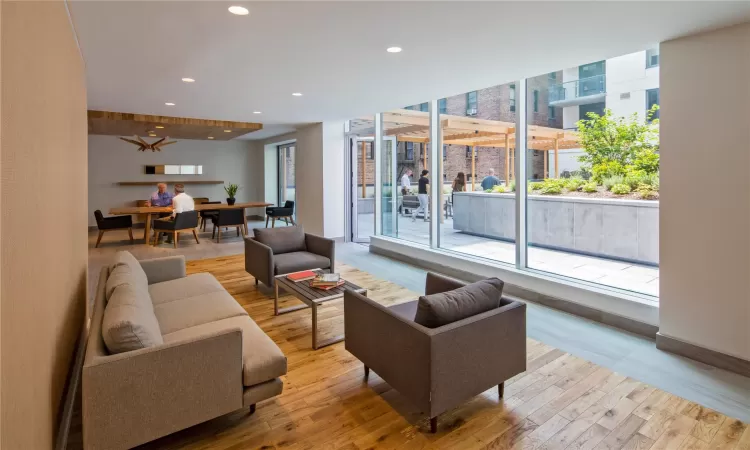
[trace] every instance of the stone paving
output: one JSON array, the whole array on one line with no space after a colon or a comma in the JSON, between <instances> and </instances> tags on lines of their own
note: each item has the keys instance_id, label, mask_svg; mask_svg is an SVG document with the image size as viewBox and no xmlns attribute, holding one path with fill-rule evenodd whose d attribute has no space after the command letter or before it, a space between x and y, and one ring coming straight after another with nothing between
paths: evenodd
<instances>
[{"instance_id":1,"label":"stone paving","mask_svg":"<svg viewBox=\"0 0 750 450\"><path fill-rule=\"evenodd\" d=\"M571 253L531 247L528 251L529 267L539 270L658 297L659 293L659 269L655 267ZM440 247L445 249L492 260L511 263L515 263L515 244L508 242L466 234L453 229L452 218L446 218L444 223L440 225ZM420 218L413 222L411 218L398 215L398 237L404 240L429 245L429 223ZM358 236L367 237L373 234L374 219L373 214L363 214L358 216Z\"/></svg>"}]
</instances>

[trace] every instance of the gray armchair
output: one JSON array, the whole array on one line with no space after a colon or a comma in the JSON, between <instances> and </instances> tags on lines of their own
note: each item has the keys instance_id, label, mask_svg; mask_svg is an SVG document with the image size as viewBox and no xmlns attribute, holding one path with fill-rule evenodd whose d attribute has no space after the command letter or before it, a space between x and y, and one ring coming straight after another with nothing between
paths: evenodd
<instances>
[{"instance_id":1,"label":"gray armchair","mask_svg":"<svg viewBox=\"0 0 750 450\"><path fill-rule=\"evenodd\" d=\"M438 415L455 407L494 386L498 386L499 398L503 397L504 381L526 370L526 304L497 295L494 306L483 312L430 329L414 321L423 311L419 300L386 307L352 291L346 291L344 298L346 349L365 364L365 378L371 368L385 381L430 417L431 431L436 432ZM450 292L468 285L428 272L426 282L426 295ZM494 279L502 291L502 281ZM476 304L476 297L468 303Z\"/></svg>"},{"instance_id":2,"label":"gray armchair","mask_svg":"<svg viewBox=\"0 0 750 450\"><path fill-rule=\"evenodd\" d=\"M319 268L335 271L335 241L307 233L299 226L290 227L253 229L255 238L245 237L245 270L254 277L256 285L260 282L270 287L274 287L274 276L283 274Z\"/></svg>"}]
</instances>

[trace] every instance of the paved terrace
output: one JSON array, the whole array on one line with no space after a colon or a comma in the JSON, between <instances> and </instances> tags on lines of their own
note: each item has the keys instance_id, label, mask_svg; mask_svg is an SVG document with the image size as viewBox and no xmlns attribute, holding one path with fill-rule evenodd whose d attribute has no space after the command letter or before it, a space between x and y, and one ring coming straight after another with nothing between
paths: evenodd
<instances>
[{"instance_id":1,"label":"paved terrace","mask_svg":"<svg viewBox=\"0 0 750 450\"><path fill-rule=\"evenodd\" d=\"M532 247L528 249L529 267L569 277L655 296L659 295L659 268L602 258L579 255L571 253ZM511 263L515 263L515 244L503 241L465 234L453 229L452 218L446 218L441 227L441 248L492 260ZM429 244L429 223L420 218L412 222L411 218L398 215L398 238L427 245ZM358 218L358 235L367 237L373 234L374 214L360 214Z\"/></svg>"}]
</instances>

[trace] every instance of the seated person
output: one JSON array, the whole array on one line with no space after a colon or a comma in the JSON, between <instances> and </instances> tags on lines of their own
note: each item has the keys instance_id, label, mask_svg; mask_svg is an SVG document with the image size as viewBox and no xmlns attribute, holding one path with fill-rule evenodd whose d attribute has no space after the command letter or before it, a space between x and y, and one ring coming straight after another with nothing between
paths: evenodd
<instances>
[{"instance_id":1,"label":"seated person","mask_svg":"<svg viewBox=\"0 0 750 450\"><path fill-rule=\"evenodd\" d=\"M167 215L167 217L162 217L156 220L173 221L177 213L185 212L194 210L194 201L192 197L185 193L184 185L179 183L174 185L174 195L171 200L172 213ZM171 236L168 236L167 242L171 242Z\"/></svg>"},{"instance_id":2,"label":"seated person","mask_svg":"<svg viewBox=\"0 0 750 450\"><path fill-rule=\"evenodd\" d=\"M149 206L161 207L165 207L172 206L173 195L167 191L167 183L157 183L157 191L152 194L149 201Z\"/></svg>"}]
</instances>

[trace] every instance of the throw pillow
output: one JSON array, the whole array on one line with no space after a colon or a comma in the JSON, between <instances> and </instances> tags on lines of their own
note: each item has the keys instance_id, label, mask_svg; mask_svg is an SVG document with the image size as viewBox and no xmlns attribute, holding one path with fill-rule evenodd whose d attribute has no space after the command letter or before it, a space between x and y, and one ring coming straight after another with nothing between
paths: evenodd
<instances>
[{"instance_id":1,"label":"throw pillow","mask_svg":"<svg viewBox=\"0 0 750 450\"><path fill-rule=\"evenodd\" d=\"M499 307L501 299L504 282L497 278L489 278L451 291L419 297L417 309L414 321L419 324L429 328L435 328L455 322Z\"/></svg>"}]
</instances>

